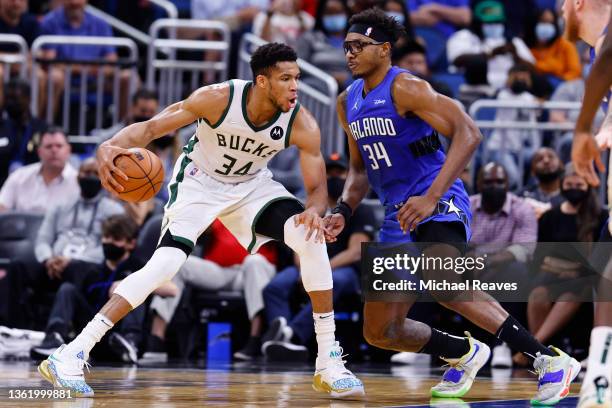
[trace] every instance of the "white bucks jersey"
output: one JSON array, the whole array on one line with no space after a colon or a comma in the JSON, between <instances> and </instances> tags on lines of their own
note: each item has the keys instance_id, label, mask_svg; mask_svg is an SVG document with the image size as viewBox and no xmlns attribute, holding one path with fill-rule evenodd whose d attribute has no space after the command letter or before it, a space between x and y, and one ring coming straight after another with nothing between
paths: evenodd
<instances>
[{"instance_id":1,"label":"white bucks jersey","mask_svg":"<svg viewBox=\"0 0 612 408\"><path fill-rule=\"evenodd\" d=\"M187 155L200 169L217 180L229 183L236 183L245 181L253 178L259 173L267 168L267 164L277 152L289 146L292 125L300 107L299 103L292 109L285 113L279 111L268 123L258 126L253 125L247 115L246 103L248 90L252 87L252 81L236 80L229 80L230 91L229 102L217 123L211 124L204 120L199 120L196 132L196 139L192 139L185 148Z\"/></svg>"}]
</instances>

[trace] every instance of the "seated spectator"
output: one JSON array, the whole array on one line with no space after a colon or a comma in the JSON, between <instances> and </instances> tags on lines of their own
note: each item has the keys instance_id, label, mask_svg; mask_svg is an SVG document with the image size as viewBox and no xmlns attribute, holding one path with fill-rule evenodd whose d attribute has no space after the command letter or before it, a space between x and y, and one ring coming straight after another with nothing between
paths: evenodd
<instances>
[{"instance_id":1,"label":"seated spectator","mask_svg":"<svg viewBox=\"0 0 612 408\"><path fill-rule=\"evenodd\" d=\"M497 90L489 84L487 76L487 69L486 56L479 57L481 58L476 57L466 62L464 66L464 73L465 83L460 85L457 98L465 107L466 111L469 111L470 107L474 101L481 99L491 99L496 96Z\"/></svg>"},{"instance_id":2,"label":"seated spectator","mask_svg":"<svg viewBox=\"0 0 612 408\"><path fill-rule=\"evenodd\" d=\"M539 0L523 0L519 1L513 0L498 0L503 4L506 14L505 33L510 38L518 37L523 39L525 35L526 26L533 17L534 10L537 9L536 4ZM473 10L479 3L488 1L490 0L471 0L472 8Z\"/></svg>"},{"instance_id":3,"label":"seated spectator","mask_svg":"<svg viewBox=\"0 0 612 408\"><path fill-rule=\"evenodd\" d=\"M28 0L0 0L0 34L17 34L24 38L29 48L34 40L39 34L39 25L38 21L34 15L28 13ZM0 47L0 53L13 53L18 52L17 47L5 44ZM2 103L4 92L3 90L4 80L0 81L0 103ZM16 74L19 67L18 63L11 66L11 74ZM4 78L4 74L5 64L0 64L0 78Z\"/></svg>"},{"instance_id":4,"label":"seated spectator","mask_svg":"<svg viewBox=\"0 0 612 408\"><path fill-rule=\"evenodd\" d=\"M400 24L404 26L405 31L405 35L398 39L394 45L394 47L400 47L405 46L406 42L414 40L415 36L410 17L410 13L404 0L383 0L379 7L383 9L387 15L396 19Z\"/></svg>"},{"instance_id":5,"label":"seated spectator","mask_svg":"<svg viewBox=\"0 0 612 408\"><path fill-rule=\"evenodd\" d=\"M77 182L77 172L68 162L70 155L71 149L63 130L56 128L49 128L41 134L37 152L40 162L27 165L15 170L8 178L0 191L0 211L12 210L17 211L30 211L43 213L50 208L75 199L79 194L79 188Z\"/></svg>"},{"instance_id":6,"label":"seated spectator","mask_svg":"<svg viewBox=\"0 0 612 408\"><path fill-rule=\"evenodd\" d=\"M463 68L468 64L477 62L486 63L488 72L487 76L489 84L498 89L502 88L506 83L509 70L516 62L524 61L535 65L535 59L523 41L518 37L509 37L505 35L505 24L506 20L504 8L500 1L488 0L477 4L474 11L474 17L469 28L458 31L450 37L447 43L447 60L456 67Z\"/></svg>"},{"instance_id":7,"label":"seated spectator","mask_svg":"<svg viewBox=\"0 0 612 408\"><path fill-rule=\"evenodd\" d=\"M393 64L409 71L415 75L429 82L434 90L439 93L451 98L453 97L452 90L445 83L432 79L427 61L425 48L419 43L415 41L407 41L403 47L395 47L393 51Z\"/></svg>"},{"instance_id":8,"label":"seated spectator","mask_svg":"<svg viewBox=\"0 0 612 408\"><path fill-rule=\"evenodd\" d=\"M83 36L93 36L112 37L113 33L110 25L105 21L85 11L88 0L65 0L63 5L46 14L41 23L41 34L48 35ZM50 60L99 60L116 61L118 57L114 46L106 45L86 45L63 44L49 46L43 50L41 57ZM39 112L45 112L47 97L47 92L52 92L52 111L55 116L60 106L59 102L64 90L65 67L59 65L55 65L41 76L41 87L39 97ZM121 70L120 84L119 111L119 117L123 118L127 109L131 78L131 70ZM98 71L95 67L71 65L72 79L78 79L82 70L86 69L90 75ZM52 89L47 89L47 75L51 75ZM105 77L113 74L115 70L104 68ZM106 81L106 85L112 85L112 81Z\"/></svg>"},{"instance_id":9,"label":"seated spectator","mask_svg":"<svg viewBox=\"0 0 612 408\"><path fill-rule=\"evenodd\" d=\"M550 99L555 102L582 102L585 90L585 81L588 76L590 68L589 46L580 54L582 65L582 76L574 80L561 83L555 90ZM572 130L565 132L557 137L554 143L555 149L560 153L561 161L566 162L571 161L571 147L574 134L573 127L577 120L579 112L576 108L572 110L551 110L549 120L554 123L572 123ZM594 121L594 129L599 129L605 117L604 112L598 108Z\"/></svg>"},{"instance_id":10,"label":"seated spectator","mask_svg":"<svg viewBox=\"0 0 612 408\"><path fill-rule=\"evenodd\" d=\"M351 77L350 72L347 67L343 45L350 13L346 0L321 0L318 5L315 18L314 29L305 33L299 37L297 44L297 52L299 57L309 62L334 77L342 90ZM305 76L304 80L309 84L309 78Z\"/></svg>"},{"instance_id":11,"label":"seated spectator","mask_svg":"<svg viewBox=\"0 0 612 408\"><path fill-rule=\"evenodd\" d=\"M264 303L262 295L263 290L275 273L276 251L273 243L265 244L257 254L250 255L220 221L216 220L203 237L206 243L204 259L191 254L172 281L181 293L187 283L198 289L211 291L230 290L239 290L244 292L248 316L251 323L250 336L244 348L234 354L235 358L243 360L250 360L260 355L261 342L260 338L263 325L263 313ZM150 341L150 351L158 351L163 348L163 341L165 337L166 328L172 319L179 303L180 296L171 298L154 297L150 307L155 313L152 325L152 335Z\"/></svg>"},{"instance_id":12,"label":"seated spectator","mask_svg":"<svg viewBox=\"0 0 612 408\"><path fill-rule=\"evenodd\" d=\"M30 84L25 80L14 78L9 81L6 87L7 98L3 105L6 116L0 120L0 185L2 185L10 173L22 166L38 161L36 147L40 142L40 134L48 127L45 122L33 116L30 109Z\"/></svg>"},{"instance_id":13,"label":"seated spectator","mask_svg":"<svg viewBox=\"0 0 612 408\"><path fill-rule=\"evenodd\" d=\"M558 251L548 250L543 252L539 246L534 256L534 266L537 273L533 290L530 294L528 304L528 322L530 331L539 342L546 343L569 323L580 307L582 299L593 290L592 286L581 284L581 279L588 273L585 269L582 256L571 250L572 246L560 246ZM538 242L594 242L599 238L600 232L606 225L608 214L602 207L595 189L589 186L584 178L576 174L571 163L566 168L561 184L561 193L565 200L561 205L555 207L543 214L538 223ZM526 365L527 361L520 353L513 357L517 364Z\"/></svg>"},{"instance_id":14,"label":"seated spectator","mask_svg":"<svg viewBox=\"0 0 612 408\"><path fill-rule=\"evenodd\" d=\"M522 185L523 181L524 167L530 161L531 157L541 145L541 136L537 131L510 129L495 129L491 134L487 144L487 149L491 152L492 160L499 162L506 170L509 177L511 188ZM523 103L535 102L536 98L529 92L532 87L531 69L523 63L515 66L510 70L506 87L499 92L496 99L500 101L509 101ZM536 111L532 109L508 108L500 108L496 110L495 122L536 122Z\"/></svg>"},{"instance_id":15,"label":"seated spectator","mask_svg":"<svg viewBox=\"0 0 612 408\"><path fill-rule=\"evenodd\" d=\"M219 19L227 23L232 31L240 30L251 26L255 17L259 12L267 10L270 0L234 0L230 2L223 0L191 0L191 17L194 19L206 19L210 20Z\"/></svg>"},{"instance_id":16,"label":"seated spectator","mask_svg":"<svg viewBox=\"0 0 612 408\"><path fill-rule=\"evenodd\" d=\"M560 182L564 172L564 167L558 155L553 149L546 147L541 147L535 153L531 162L531 174L536 178L537 182L524 188L520 193L534 209L538 218L546 211L552 207L560 205L563 200L560 188Z\"/></svg>"},{"instance_id":17,"label":"seated spectator","mask_svg":"<svg viewBox=\"0 0 612 408\"><path fill-rule=\"evenodd\" d=\"M292 293L296 290L301 290L299 264L291 266L278 273L264 289L264 298L266 315L270 326L263 338L262 353L270 360L290 361L295 360L305 360L308 356L308 351L305 346L311 340L314 333L312 307L309 303L305 305L295 314L291 314L290 305ZM326 245L332 270L333 288L333 300L335 310L342 298L359 293L359 263L361 255L361 243L374 239L374 215L369 207L359 206L355 211L348 225L338 237L337 241ZM326 163L328 192L328 205L330 209L334 207L337 200L342 193L347 173L347 161L336 153L327 159Z\"/></svg>"},{"instance_id":18,"label":"seated spectator","mask_svg":"<svg viewBox=\"0 0 612 408\"><path fill-rule=\"evenodd\" d=\"M472 14L469 5L469 0L407 0L411 20L413 27L433 27L447 38L451 36L457 30L470 24L472 18Z\"/></svg>"},{"instance_id":19,"label":"seated spectator","mask_svg":"<svg viewBox=\"0 0 612 408\"><path fill-rule=\"evenodd\" d=\"M581 68L579 56L575 45L562 37L562 33L557 23L558 17L555 11L551 9L544 9L539 11L537 18L526 30L525 43L530 49L536 60L535 66L536 70L540 73L554 76L563 81L573 80L579 78L581 74Z\"/></svg>"},{"instance_id":20,"label":"seated spectator","mask_svg":"<svg viewBox=\"0 0 612 408\"><path fill-rule=\"evenodd\" d=\"M131 273L136 271L144 265L141 261L132 256L138 232L138 226L126 215L113 215L102 222L102 241L104 260L100 263L73 262L67 269L74 269L74 274L80 277L74 282L63 282L57 291L45 330L46 335L41 345L32 349L32 355L38 358L46 358L67 341L70 331L79 332L93 317L98 309L107 302L119 282ZM146 306L143 304L129 312L124 319L117 325L106 339L111 348L119 358L126 362L136 363L141 340L146 310ZM167 282L155 290L155 294L162 296L176 296L179 290L171 282ZM105 358L98 355L98 359Z\"/></svg>"},{"instance_id":21,"label":"seated spectator","mask_svg":"<svg viewBox=\"0 0 612 408\"><path fill-rule=\"evenodd\" d=\"M314 26L314 21L313 17L304 11L300 10L299 0L272 0L269 7L266 12L261 12L255 16L253 23L253 33L258 36L269 42L277 42L286 44L295 47L300 36L312 30Z\"/></svg>"}]
</instances>

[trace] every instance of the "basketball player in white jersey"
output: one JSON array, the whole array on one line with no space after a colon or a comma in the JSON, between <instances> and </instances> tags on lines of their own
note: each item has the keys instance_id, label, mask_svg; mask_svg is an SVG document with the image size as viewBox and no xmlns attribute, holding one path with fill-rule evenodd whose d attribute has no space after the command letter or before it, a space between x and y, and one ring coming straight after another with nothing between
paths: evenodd
<instances>
[{"instance_id":1,"label":"basketball player in white jersey","mask_svg":"<svg viewBox=\"0 0 612 408\"><path fill-rule=\"evenodd\" d=\"M196 133L185 147L175 166L158 247L144 268L134 273L120 283L107 303L70 344L63 345L38 367L41 375L56 386L68 388L78 395L93 396L93 389L84 381L83 368L93 347L109 329L134 308L141 304L153 290L173 277L185 261L198 237L216 218L220 219L246 249L253 253L264 243L272 239L281 240L296 252L300 261L303 284L311 299L318 350L313 386L315 390L328 393L333 397L364 395L364 386L344 365L341 346L335 340L335 327L332 300L332 277L324 239L323 215L327 205L327 191L324 161L320 151L320 130L314 118L297 100L297 86L300 73L295 52L289 46L274 43L262 46L255 51L251 59L254 82L237 80L200 88L185 100L171 105L149 121L132 124L101 145L97 152L102 183L111 192L121 192L122 188L116 179L126 176L113 164L117 155L129 154L128 148L146 146L153 140L196 121L198 125ZM299 149L302 172L308 196L306 208L280 184L274 181L266 165L276 152L294 144Z\"/></svg>"}]
</instances>

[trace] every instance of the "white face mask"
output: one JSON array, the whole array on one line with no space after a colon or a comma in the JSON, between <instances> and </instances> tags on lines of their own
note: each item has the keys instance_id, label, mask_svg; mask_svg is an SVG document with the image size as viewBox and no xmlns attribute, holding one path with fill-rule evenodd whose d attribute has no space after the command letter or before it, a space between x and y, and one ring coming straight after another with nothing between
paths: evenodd
<instances>
[{"instance_id":1,"label":"white face mask","mask_svg":"<svg viewBox=\"0 0 612 408\"><path fill-rule=\"evenodd\" d=\"M504 33L505 29L504 24L500 23L495 23L493 24L483 24L482 29L485 38L490 39L499 39L504 37Z\"/></svg>"},{"instance_id":2,"label":"white face mask","mask_svg":"<svg viewBox=\"0 0 612 408\"><path fill-rule=\"evenodd\" d=\"M541 42L546 42L550 40L555 36L556 32L555 25L551 23L537 23L535 31L537 39Z\"/></svg>"}]
</instances>

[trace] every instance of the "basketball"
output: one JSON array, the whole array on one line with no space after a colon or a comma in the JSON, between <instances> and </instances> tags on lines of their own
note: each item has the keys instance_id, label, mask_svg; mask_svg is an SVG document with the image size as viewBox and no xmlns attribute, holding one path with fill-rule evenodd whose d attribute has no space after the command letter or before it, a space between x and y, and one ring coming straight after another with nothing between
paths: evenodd
<instances>
[{"instance_id":1,"label":"basketball","mask_svg":"<svg viewBox=\"0 0 612 408\"><path fill-rule=\"evenodd\" d=\"M118 177L115 179L126 189L118 195L121 199L130 202L138 202L147 201L158 193L162 186L164 179L164 172L161 160L155 154L148 150L143 148L131 148L130 151L135 154L132 156L122 155L117 157L114 162L116 166L128 176L128 180Z\"/></svg>"}]
</instances>

